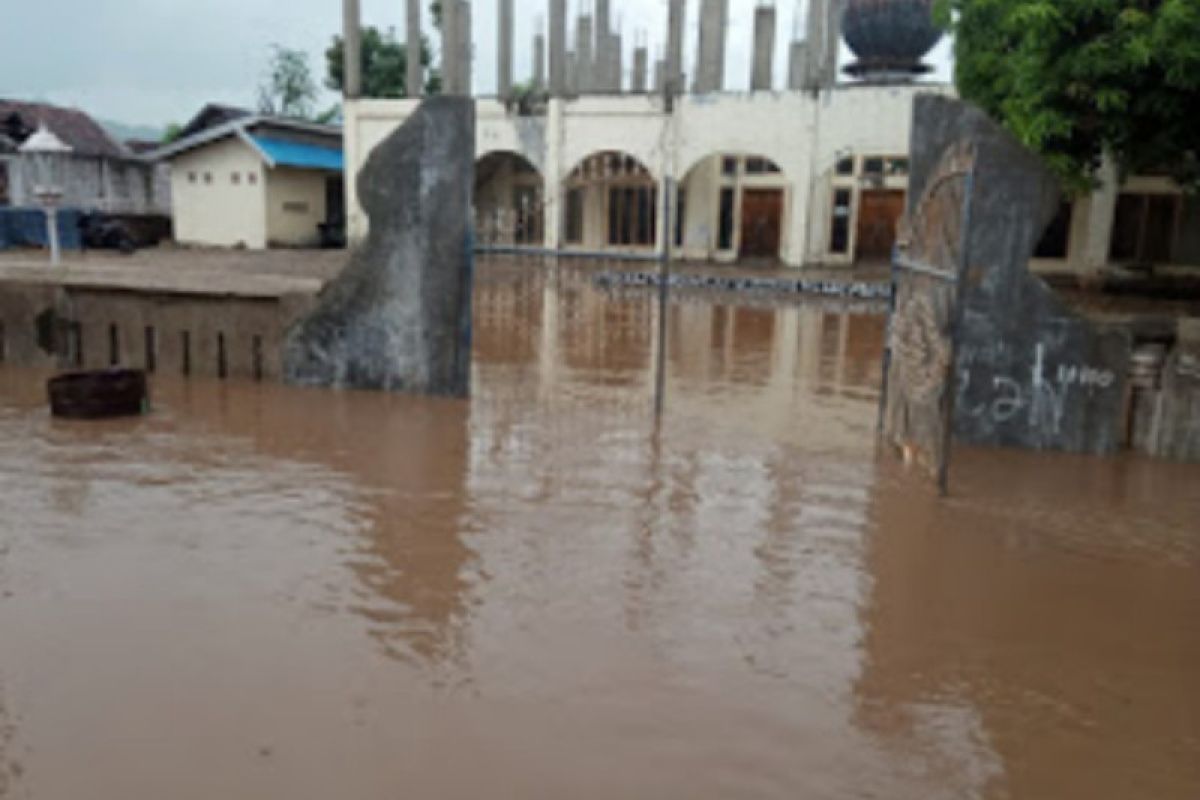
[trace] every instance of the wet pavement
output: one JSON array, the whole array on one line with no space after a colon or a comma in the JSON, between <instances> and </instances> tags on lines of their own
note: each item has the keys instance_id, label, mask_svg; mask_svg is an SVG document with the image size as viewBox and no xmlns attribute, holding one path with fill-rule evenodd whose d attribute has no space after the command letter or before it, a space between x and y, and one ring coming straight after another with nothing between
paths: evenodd
<instances>
[{"instance_id":1,"label":"wet pavement","mask_svg":"<svg viewBox=\"0 0 1200 800\"><path fill-rule=\"evenodd\" d=\"M586 272L484 267L477 288L474 399L462 402L155 377L155 414L143 420L84 425L48 419L39 374L0 366L0 798L523 798L1197 798L1200 780L1200 468L1127 458L1098 460L1024 453L959 451L952 499L944 501L874 447L883 317L876 310L839 304L685 295L671 308L667 416L653 419L654 293L603 293Z\"/></svg>"}]
</instances>

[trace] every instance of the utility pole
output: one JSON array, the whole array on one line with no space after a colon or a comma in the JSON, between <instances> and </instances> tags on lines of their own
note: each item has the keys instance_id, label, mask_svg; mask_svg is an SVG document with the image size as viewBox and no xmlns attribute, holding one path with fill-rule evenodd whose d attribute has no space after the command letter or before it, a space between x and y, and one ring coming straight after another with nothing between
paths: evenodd
<instances>
[{"instance_id":1,"label":"utility pole","mask_svg":"<svg viewBox=\"0 0 1200 800\"><path fill-rule=\"evenodd\" d=\"M664 114L663 141L663 175L661 183L661 217L662 239L660 251L658 310L657 354L655 396L655 418L661 421L665 405L669 295L669 285L671 277L671 251L673 238L672 201L674 182L672 174L672 144L669 139L674 127L673 120L678 84L682 80L681 71L669 69L662 83L662 95Z\"/></svg>"}]
</instances>

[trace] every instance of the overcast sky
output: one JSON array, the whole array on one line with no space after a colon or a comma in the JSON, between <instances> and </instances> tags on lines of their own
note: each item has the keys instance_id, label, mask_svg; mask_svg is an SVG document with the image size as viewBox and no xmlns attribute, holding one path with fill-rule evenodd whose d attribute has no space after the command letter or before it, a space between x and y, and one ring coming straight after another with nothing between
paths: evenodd
<instances>
[{"instance_id":1,"label":"overcast sky","mask_svg":"<svg viewBox=\"0 0 1200 800\"><path fill-rule=\"evenodd\" d=\"M162 126L171 121L186 121L203 103L212 101L252 107L272 43L307 51L317 82L324 82L323 51L341 24L341 0L34 0L30 2L3 1L10 6L0 27L0 97L43 100L77 106L99 117L130 123ZM667 0L612 0L614 22L623 29L628 72L635 35L646 37L654 54L665 38ZM748 87L753 9L759 0L731 0L726 80L729 89ZM497 0L474 0L475 93L487 93L495 90L495 24ZM519 81L531 75L531 43L536 25L546 20L546 0L516 0L516 76ZM786 44L803 23L806 0L779 0L779 39L776 50L776 85L786 81ZM403 36L404 0L362 0L364 24L396 28ZM687 64L691 65L696 47L699 0L688 0ZM930 59L938 66L938 77L949 79L949 46L944 41ZM591 8L595 0L568 0L573 15L582 5ZM330 105L338 98L326 91L320 105ZM426 8L426 30L432 29Z\"/></svg>"}]
</instances>

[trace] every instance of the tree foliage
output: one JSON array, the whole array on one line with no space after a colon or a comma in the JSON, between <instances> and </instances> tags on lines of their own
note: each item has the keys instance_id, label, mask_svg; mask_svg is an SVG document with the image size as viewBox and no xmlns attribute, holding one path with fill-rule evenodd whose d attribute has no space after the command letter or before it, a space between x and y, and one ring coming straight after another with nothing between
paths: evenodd
<instances>
[{"instance_id":1,"label":"tree foliage","mask_svg":"<svg viewBox=\"0 0 1200 800\"><path fill-rule=\"evenodd\" d=\"M403 98L407 96L407 71L408 55L406 45L398 41L394 30L381 31L369 25L362 30L363 96L370 98ZM340 92L344 84L344 38L336 35L326 53L326 86L331 90ZM438 70L429 68L432 61L432 54L427 39L422 35L420 59L426 75L426 94L436 94L441 88L441 76Z\"/></svg>"},{"instance_id":2,"label":"tree foliage","mask_svg":"<svg viewBox=\"0 0 1200 800\"><path fill-rule=\"evenodd\" d=\"M309 64L308 56L304 51L273 45L267 75L259 90L258 110L263 114L307 119L311 116L318 91Z\"/></svg>"},{"instance_id":3,"label":"tree foliage","mask_svg":"<svg viewBox=\"0 0 1200 800\"><path fill-rule=\"evenodd\" d=\"M1088 187L1105 153L1111 154L1123 174L1166 170L1185 186L1196 190L1200 180L1200 0L939 0L939 17L955 32L956 82L961 95L985 108L1030 148L1041 153L1069 187L1081 190Z\"/></svg>"}]
</instances>

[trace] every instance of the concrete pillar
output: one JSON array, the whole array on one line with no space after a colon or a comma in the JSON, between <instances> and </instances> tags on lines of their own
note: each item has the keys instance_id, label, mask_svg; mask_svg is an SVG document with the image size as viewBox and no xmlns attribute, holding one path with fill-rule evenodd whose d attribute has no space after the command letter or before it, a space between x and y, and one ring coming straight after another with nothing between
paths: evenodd
<instances>
[{"instance_id":1,"label":"concrete pillar","mask_svg":"<svg viewBox=\"0 0 1200 800\"><path fill-rule=\"evenodd\" d=\"M1072 268L1079 274L1098 275L1107 265L1110 259L1112 235L1115 222L1116 208L1120 190L1120 180L1114 161L1106 156L1097 175L1099 186L1087 199L1081 202L1082 209L1086 214L1086 237L1081 254L1069 253Z\"/></svg>"},{"instance_id":2,"label":"concrete pillar","mask_svg":"<svg viewBox=\"0 0 1200 800\"><path fill-rule=\"evenodd\" d=\"M579 71L577 54L573 52L568 52L566 56L566 83L565 96L573 97L578 95L580 91L579 80Z\"/></svg>"},{"instance_id":3,"label":"concrete pillar","mask_svg":"<svg viewBox=\"0 0 1200 800\"><path fill-rule=\"evenodd\" d=\"M361 16L359 0L343 0L343 21L344 61L343 66L344 76L344 96L348 99L358 99L362 93L362 58L361 35Z\"/></svg>"},{"instance_id":4,"label":"concrete pillar","mask_svg":"<svg viewBox=\"0 0 1200 800\"><path fill-rule=\"evenodd\" d=\"M670 81L673 93L680 93L683 89L683 37L685 18L685 0L668 0L668 32L667 53L664 80Z\"/></svg>"},{"instance_id":5,"label":"concrete pillar","mask_svg":"<svg viewBox=\"0 0 1200 800\"><path fill-rule=\"evenodd\" d=\"M831 87L836 83L837 73L837 62L841 37L841 19L844 0L810 0L806 33L807 53L806 57L807 65L804 88L811 90L819 90Z\"/></svg>"},{"instance_id":6,"label":"concrete pillar","mask_svg":"<svg viewBox=\"0 0 1200 800\"><path fill-rule=\"evenodd\" d=\"M473 89L473 55L472 10L470 0L459 0L459 35L458 33L460 59L459 76L462 95L471 96Z\"/></svg>"},{"instance_id":7,"label":"concrete pillar","mask_svg":"<svg viewBox=\"0 0 1200 800\"><path fill-rule=\"evenodd\" d=\"M609 63L610 47L609 37L598 31L596 33L593 66L592 90L598 92L608 92L611 72L611 68Z\"/></svg>"},{"instance_id":8,"label":"concrete pillar","mask_svg":"<svg viewBox=\"0 0 1200 800\"><path fill-rule=\"evenodd\" d=\"M699 49L698 64L695 80L695 89L698 93L717 92L724 88L724 74L725 52L728 24L728 0L704 0L701 10L699 33Z\"/></svg>"},{"instance_id":9,"label":"concrete pillar","mask_svg":"<svg viewBox=\"0 0 1200 800\"><path fill-rule=\"evenodd\" d=\"M596 0L595 11L595 19L597 42L608 36L612 31L610 9L610 0Z\"/></svg>"},{"instance_id":10,"label":"concrete pillar","mask_svg":"<svg viewBox=\"0 0 1200 800\"><path fill-rule=\"evenodd\" d=\"M576 39L576 75L578 91L582 94L591 92L596 88L595 81L595 67L593 51L593 35L592 18L587 15L580 15L577 20Z\"/></svg>"},{"instance_id":11,"label":"concrete pillar","mask_svg":"<svg viewBox=\"0 0 1200 800\"><path fill-rule=\"evenodd\" d=\"M595 11L595 65L596 78L592 89L603 92L612 92L618 88L614 85L614 66L613 61L616 56L612 34L610 0L596 0Z\"/></svg>"},{"instance_id":12,"label":"concrete pillar","mask_svg":"<svg viewBox=\"0 0 1200 800\"><path fill-rule=\"evenodd\" d=\"M498 0L498 38L497 55L498 59L497 68L498 93L500 97L506 97L511 93L513 81L513 0Z\"/></svg>"},{"instance_id":13,"label":"concrete pillar","mask_svg":"<svg viewBox=\"0 0 1200 800\"><path fill-rule=\"evenodd\" d=\"M752 63L751 91L770 91L773 87L773 72L776 29L776 11L774 7L761 6L755 9L754 26L754 47Z\"/></svg>"},{"instance_id":14,"label":"concrete pillar","mask_svg":"<svg viewBox=\"0 0 1200 800\"><path fill-rule=\"evenodd\" d=\"M406 95L411 98L416 98L422 96L424 77L421 56L422 51L421 40L421 0L406 0Z\"/></svg>"},{"instance_id":15,"label":"concrete pillar","mask_svg":"<svg viewBox=\"0 0 1200 800\"><path fill-rule=\"evenodd\" d=\"M635 93L644 93L647 91L648 69L648 49L643 46L635 48L634 53L632 81L631 91Z\"/></svg>"},{"instance_id":16,"label":"concrete pillar","mask_svg":"<svg viewBox=\"0 0 1200 800\"><path fill-rule=\"evenodd\" d=\"M544 247L551 250L561 249L562 241L563 208L562 176L563 168L562 164L563 112L564 100L560 97L552 97L548 104L546 126L546 155L543 176L543 211Z\"/></svg>"},{"instance_id":17,"label":"concrete pillar","mask_svg":"<svg viewBox=\"0 0 1200 800\"><path fill-rule=\"evenodd\" d=\"M550 94L554 97L564 97L567 90L566 74L567 70L566 29L566 0L549 0L550 6L549 23L549 42L550 46L549 61L549 80Z\"/></svg>"},{"instance_id":18,"label":"concrete pillar","mask_svg":"<svg viewBox=\"0 0 1200 800\"><path fill-rule=\"evenodd\" d=\"M442 7L442 67L443 93L451 96L461 94L459 46L459 15L460 7L459 0L447 0Z\"/></svg>"},{"instance_id":19,"label":"concrete pillar","mask_svg":"<svg viewBox=\"0 0 1200 800\"><path fill-rule=\"evenodd\" d=\"M545 67L545 38L543 34L539 33L534 36L533 47L533 74L532 76L534 88L540 91L546 88Z\"/></svg>"},{"instance_id":20,"label":"concrete pillar","mask_svg":"<svg viewBox=\"0 0 1200 800\"><path fill-rule=\"evenodd\" d=\"M788 90L798 91L806 88L807 78L807 44L803 41L795 41L790 44L789 57L789 65Z\"/></svg>"},{"instance_id":21,"label":"concrete pillar","mask_svg":"<svg viewBox=\"0 0 1200 800\"><path fill-rule=\"evenodd\" d=\"M610 71L607 88L611 92L620 94L623 89L623 38L620 33L609 35L610 53L607 59Z\"/></svg>"}]
</instances>

